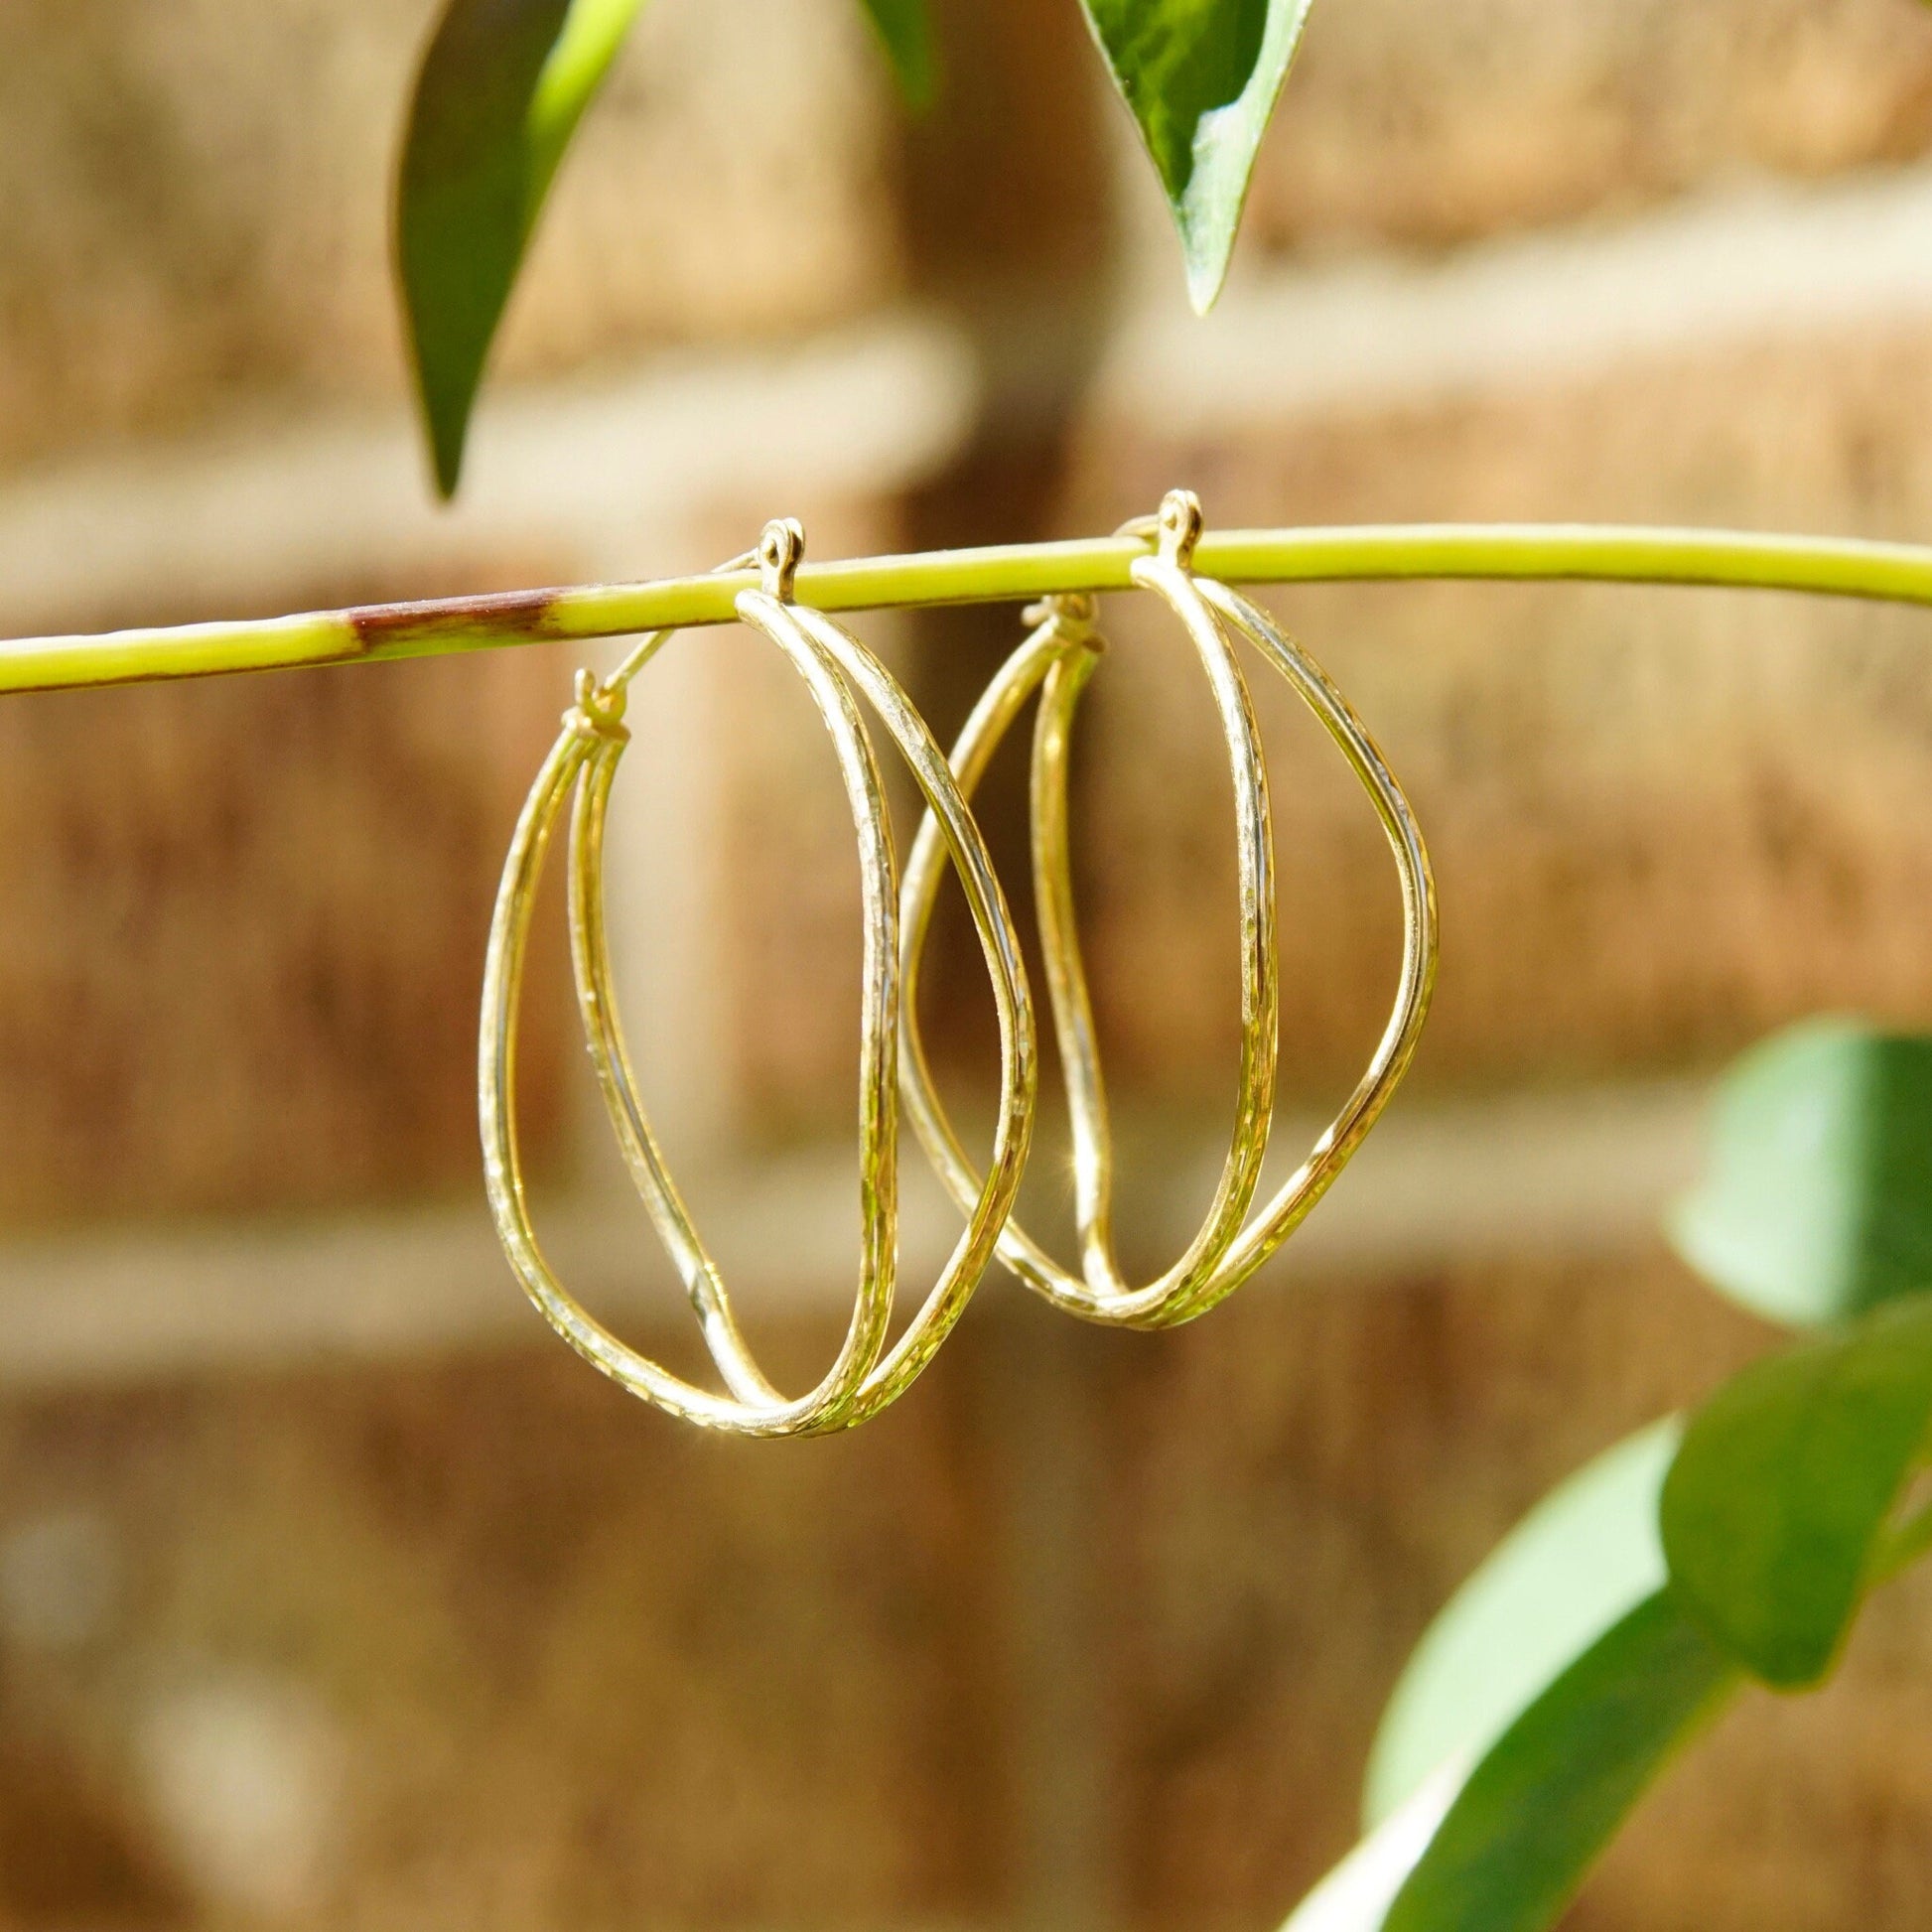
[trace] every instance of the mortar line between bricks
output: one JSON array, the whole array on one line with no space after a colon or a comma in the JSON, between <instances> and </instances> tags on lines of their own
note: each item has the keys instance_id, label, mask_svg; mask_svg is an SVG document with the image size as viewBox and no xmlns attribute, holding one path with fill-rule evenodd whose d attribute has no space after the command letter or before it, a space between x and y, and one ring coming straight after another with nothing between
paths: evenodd
<instances>
[{"instance_id":1,"label":"mortar line between bricks","mask_svg":"<svg viewBox=\"0 0 1932 1932\"><path fill-rule=\"evenodd\" d=\"M0 1239L0 1389L105 1385L206 1370L243 1371L296 1361L415 1358L462 1347L510 1345L545 1334L506 1269L482 1204L38 1235ZM1450 1266L1523 1254L1617 1255L1653 1245L1663 1208L1698 1173L1707 1093L1699 1080L1615 1083L1473 1100L1403 1095L1293 1242L1247 1293L1319 1285L1351 1294ZM693 1180L712 1220L745 1231L738 1258L771 1313L820 1319L849 1308L849 1157L833 1151L755 1173L737 1166ZM594 1307L644 1326L685 1317L681 1290L668 1266L640 1269L640 1213L622 1183L539 1204L547 1242ZM1158 1141L1167 1151L1149 1187L1147 1245L1186 1237L1222 1150L1202 1137L1174 1152L1168 1117L1129 1114L1120 1122L1130 1154ZM900 1265L916 1276L944 1264L958 1223L936 1185L916 1168L906 1171ZM1291 1116L1277 1130L1288 1161L1319 1123ZM997 1303L1021 1292L997 1272L980 1295Z\"/></svg>"}]
</instances>

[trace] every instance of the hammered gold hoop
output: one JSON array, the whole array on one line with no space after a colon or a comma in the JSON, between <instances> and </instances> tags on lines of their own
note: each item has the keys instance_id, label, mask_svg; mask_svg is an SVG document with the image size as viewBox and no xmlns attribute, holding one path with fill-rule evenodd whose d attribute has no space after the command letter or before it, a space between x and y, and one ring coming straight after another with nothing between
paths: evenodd
<instances>
[{"instance_id":1,"label":"hammered gold hoop","mask_svg":"<svg viewBox=\"0 0 1932 1932\"><path fill-rule=\"evenodd\" d=\"M686 1209L641 1105L614 1000L604 904L604 839L610 791L629 736L621 723L629 682L673 632L651 633L602 685L581 672L576 701L523 808L501 879L486 957L480 1061L481 1115L486 1185L499 1236L525 1291L560 1335L603 1372L665 1411L714 1429L765 1438L831 1432L873 1416L914 1380L951 1328L991 1260L1015 1200L1030 1142L1038 1074L1034 1020L1018 935L980 834L944 755L903 692L875 656L829 619L790 602L803 532L788 520L768 525L757 555L763 583L735 600L740 620L777 644L804 681L834 746L858 837L864 928L860 1072L861 1266L852 1319L832 1369L809 1394L787 1400L768 1382L744 1343L725 1282ZM573 789L569 875L572 953L581 1014L603 1096L633 1181L687 1291L726 1392L691 1384L621 1341L576 1304L543 1257L526 1205L515 1124L515 1020L534 899L551 834ZM897 1283L900 979L897 859L886 798L859 698L864 697L901 754L925 801L931 844L957 867L992 978L1001 1041L1001 1103L987 1176L965 1191L967 1225L933 1288L896 1342L887 1347Z\"/></svg>"},{"instance_id":2,"label":"hammered gold hoop","mask_svg":"<svg viewBox=\"0 0 1932 1932\"><path fill-rule=\"evenodd\" d=\"M1088 600L1050 598L1028 614L1037 625L996 677L959 736L951 760L963 794L970 798L995 751L1035 690L1040 692L1032 762L1033 857L1040 935L1069 1110L1081 1273L1064 1269L1013 1220L1000 1238L999 1255L1022 1280L1056 1306L1090 1320L1131 1327L1172 1326L1199 1314L1239 1287L1283 1244L1332 1182L1389 1099L1413 1056L1433 987L1438 951L1437 907L1427 850L1407 799L1360 721L1322 669L1259 609L1222 584L1192 575L1191 559L1202 521L1191 492L1173 491L1158 517L1159 551L1133 565L1134 583L1159 595L1181 621L1207 675L1226 747L1235 795L1241 964L1242 1042L1235 1126L1214 1200L1186 1252L1157 1280L1138 1289L1128 1286L1115 1259L1111 1223L1114 1172L1111 1129L1077 930L1068 853L1067 772L1072 721L1101 649ZM1251 703L1227 626L1247 638L1297 692L1341 751L1376 809L1395 857L1403 905L1403 956L1394 1007L1361 1082L1303 1163L1251 1219L1274 1113L1279 994L1273 843L1267 776ZM919 1035L916 1011L917 973L942 874L938 828L922 825L901 891L906 1106L925 1150L955 1201L969 1200L980 1184L937 1096Z\"/></svg>"}]
</instances>

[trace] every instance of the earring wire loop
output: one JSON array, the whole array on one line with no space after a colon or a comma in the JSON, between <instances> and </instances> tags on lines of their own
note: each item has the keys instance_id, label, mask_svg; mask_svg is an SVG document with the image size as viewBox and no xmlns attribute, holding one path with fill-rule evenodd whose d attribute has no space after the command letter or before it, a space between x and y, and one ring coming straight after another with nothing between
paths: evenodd
<instances>
[{"instance_id":1,"label":"earring wire loop","mask_svg":"<svg viewBox=\"0 0 1932 1932\"><path fill-rule=\"evenodd\" d=\"M1075 921L1066 821L1068 745L1073 714L1098 658L1090 629L1069 626L1051 598L1028 614L1041 621L992 683L954 747L954 767L969 798L999 743L1035 689L1040 689L1033 760L1033 828L1037 914L1068 1103L1081 1273L1073 1276L1014 1222L1001 1240L1001 1257L1035 1293L1087 1319L1132 1326L1164 1326L1191 1318L1230 1293L1274 1252L1331 1182L1406 1070L1426 1012L1436 960L1436 907L1427 854L1406 800L1375 746L1325 673L1248 601L1185 568L1201 530L1198 503L1186 492L1172 492L1158 518L1137 520L1126 532L1159 539L1161 554L1136 561L1133 580L1160 595L1179 615L1209 676L1229 755L1236 799L1242 980L1242 1052L1235 1126L1213 1205L1185 1254L1158 1280L1138 1290L1127 1287L1114 1258L1110 1220L1114 1167L1109 1118ZM1222 622L1245 634L1308 703L1367 789L1391 841L1403 892L1404 955L1395 1008L1367 1074L1315 1149L1252 1222L1248 1219L1272 1124L1279 995L1272 833L1258 731ZM908 1113L943 1181L957 1199L974 1178L938 1097L916 1031L917 955L925 940L939 879L936 856L921 830L902 891L908 1049L904 1060Z\"/></svg>"},{"instance_id":2,"label":"earring wire loop","mask_svg":"<svg viewBox=\"0 0 1932 1932\"><path fill-rule=\"evenodd\" d=\"M787 1402L761 1373L744 1341L725 1282L683 1202L640 1102L614 996L602 876L609 793L629 735L621 723L627 684L672 633L652 633L602 683L580 674L577 703L521 814L497 898L486 963L479 1077L487 1190L506 1254L541 1312L593 1364L653 1404L704 1426L757 1436L801 1435L848 1427L888 1404L930 1360L988 1266L1012 1208L1029 1148L1038 1074L1032 1012L1018 935L982 840L941 750L904 694L875 656L831 621L784 602L803 546L802 528L790 519L768 525L757 555L767 589L742 591L737 602L742 621L776 643L805 681L837 754L859 844L864 932L861 1013L860 1143L862 1257L852 1321L832 1370L808 1395ZM515 1015L534 897L550 836L574 786L570 839L570 930L579 1004L601 1091L631 1177L684 1284L727 1394L690 1384L619 1340L573 1301L544 1259L528 1214L514 1125ZM968 1225L926 1301L890 1351L886 1347L897 1280L899 1005L897 871L884 786L858 700L862 693L904 758L963 882L992 977L1002 1047L1002 1105L988 1173L968 1214Z\"/></svg>"},{"instance_id":3,"label":"earring wire loop","mask_svg":"<svg viewBox=\"0 0 1932 1932\"><path fill-rule=\"evenodd\" d=\"M480 1112L487 1192L504 1248L532 1301L573 1347L626 1388L673 1414L711 1428L763 1437L829 1433L867 1419L898 1395L931 1359L995 1256L1048 1301L1090 1320L1142 1328L1190 1320L1240 1285L1288 1238L1365 1135L1410 1061L1432 990L1438 944L1433 880L1415 817L1379 751L1328 676L1255 605L1191 567L1203 527L1197 499L1178 490L1127 532L1146 545L1129 576L1173 611L1203 669L1224 741L1235 801L1241 1038L1236 1117L1215 1198L1182 1255L1153 1282L1131 1287L1114 1257L1112 1129L1071 885L1068 785L1072 725L1104 646L1090 594L1052 590L1025 614L1033 628L978 700L949 759L902 689L873 652L823 613L794 602L804 531L793 519L768 523L757 550L721 568L736 574L756 562L760 582L736 593L739 621L776 644L805 684L833 746L857 838L863 922L859 1106L861 1252L852 1317L832 1367L806 1395L783 1397L752 1357L725 1281L681 1195L641 1102L615 996L604 894L609 798L630 734L623 723L630 682L674 632L649 632L601 683L587 670L519 818L491 918L480 1047ZM1375 1053L1350 1099L1289 1179L1255 1211L1275 1110L1280 993L1272 811L1260 732L1234 640L1242 637L1290 683L1339 748L1374 804L1395 858L1403 892L1404 955L1395 1005ZM724 1390L688 1382L621 1341L576 1303L545 1260L529 1214L515 1127L516 1018L537 884L568 801L569 933L579 1009L602 1096L632 1181L687 1293ZM1069 1109L1080 1272L1063 1269L1014 1219L1036 1107L1037 1041L1020 940L969 801L998 746L1036 695L1031 769L1034 873L1041 948ZM1001 1046L1000 1108L986 1173L976 1172L938 1098L916 1017L919 976L939 886L948 866L959 876L992 983ZM898 1113L901 1104L967 1224L921 1305L889 1346L897 1282ZM926 806L902 880L868 715L885 729Z\"/></svg>"}]
</instances>

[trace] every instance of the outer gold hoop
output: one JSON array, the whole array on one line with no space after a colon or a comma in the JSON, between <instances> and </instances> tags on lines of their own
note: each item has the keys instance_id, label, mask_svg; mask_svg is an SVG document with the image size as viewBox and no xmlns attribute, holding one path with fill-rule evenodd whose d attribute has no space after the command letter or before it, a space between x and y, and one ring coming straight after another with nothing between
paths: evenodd
<instances>
[{"instance_id":1,"label":"outer gold hoop","mask_svg":"<svg viewBox=\"0 0 1932 1932\"><path fill-rule=\"evenodd\" d=\"M803 536L795 523L774 523L759 546L765 584L736 600L741 619L779 645L808 686L838 755L859 844L865 930L860 1090L862 1256L853 1319L832 1370L807 1396L786 1401L759 1371L739 1330L726 1286L683 1203L640 1104L613 996L603 898L603 845L609 794L628 736L621 721L628 682L671 633L648 636L603 687L581 674L578 701L526 803L504 868L486 961L480 1080L486 1185L505 1253L542 1314L595 1366L657 1407L710 1428L770 1438L846 1428L883 1408L915 1378L954 1323L990 1261L1016 1194L1030 1140L1038 1072L1032 1010L1018 936L980 835L942 753L894 679L863 645L823 618L788 603ZM572 949L582 1016L604 1098L634 1182L684 1283L728 1394L697 1387L618 1340L573 1300L544 1260L526 1208L514 1123L514 1019L534 896L550 834L574 785L570 869ZM941 844L957 864L993 979L1002 1045L1002 1102L990 1169L968 1210L968 1225L926 1300L892 1349L885 1347L897 1282L898 979L897 869L890 819L858 694L870 702L910 766Z\"/></svg>"},{"instance_id":2,"label":"outer gold hoop","mask_svg":"<svg viewBox=\"0 0 1932 1932\"><path fill-rule=\"evenodd\" d=\"M1160 1327L1190 1319L1233 1292L1286 1240L1332 1182L1391 1095L1414 1054L1434 982L1438 948L1436 901L1427 851L1407 799L1362 724L1320 667L1247 599L1189 570L1201 514L1190 492L1175 491L1162 505L1159 555L1136 562L1135 582L1160 594L1181 619L1209 674L1228 750L1236 796L1242 958L1242 1065L1235 1128L1213 1206L1186 1253L1157 1281L1137 1290L1125 1284L1113 1255L1111 1131L1075 918L1067 843L1067 762L1072 718L1099 656L1089 603L1049 598L1036 628L1003 668L968 721L952 754L955 772L969 799L1006 732L1035 688L1040 691L1032 768L1034 862L1041 940L1069 1106L1082 1271L1074 1276L1012 1221L999 1243L1001 1258L1036 1293L1083 1318L1123 1326ZM1361 1082L1308 1157L1252 1220L1248 1218L1272 1122L1278 1002L1272 839L1266 782L1253 716L1224 628L1231 622L1292 685L1340 749L1375 806L1395 856L1403 899L1404 957L1391 1017ZM917 974L940 878L937 842L921 827L901 894L906 1104L923 1146L955 1199L977 1184L933 1084L916 1026Z\"/></svg>"}]
</instances>

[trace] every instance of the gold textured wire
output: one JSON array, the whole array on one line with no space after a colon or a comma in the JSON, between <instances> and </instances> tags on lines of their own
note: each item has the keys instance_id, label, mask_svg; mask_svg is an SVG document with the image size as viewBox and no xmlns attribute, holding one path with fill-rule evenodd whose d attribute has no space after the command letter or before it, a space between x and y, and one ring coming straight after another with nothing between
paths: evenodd
<instances>
[{"instance_id":1,"label":"gold textured wire","mask_svg":"<svg viewBox=\"0 0 1932 1932\"><path fill-rule=\"evenodd\" d=\"M808 1394L787 1399L765 1378L745 1342L726 1284L683 1201L642 1106L616 1007L603 897L608 799L629 735L622 722L630 682L674 631L649 632L604 682L580 672L575 703L522 810L499 887L486 958L480 1059L480 1111L487 1191L505 1253L544 1317L594 1365L657 1407L707 1427L760 1437L823 1433L865 1421L900 1393L932 1357L996 1255L1045 1299L1089 1320L1154 1328L1189 1320L1238 1287L1290 1236L1359 1145L1410 1063L1429 1003L1437 962L1437 903L1426 850L1408 802L1368 734L1326 674L1255 605L1192 568L1202 515L1191 492L1172 491L1156 517L1127 527L1159 545L1132 563L1131 582L1160 596L1177 616L1204 669L1226 748L1235 800L1242 1031L1235 1125L1213 1203L1182 1255L1151 1284L1129 1286L1114 1255L1112 1130L1079 942L1069 861L1068 768L1072 721L1102 651L1089 597L1053 593L1027 615L1035 626L981 697L948 759L898 684L855 637L792 595L804 537L795 520L769 523L758 551L720 569L759 565L760 583L734 598L738 619L775 643L804 681L833 744L858 839L863 926L860 1075L861 1259L852 1319L831 1369ZM1275 1112L1279 995L1274 849L1266 763L1234 637L1243 637L1291 684L1339 748L1375 806L1395 857L1403 900L1404 954L1393 1011L1361 1082L1299 1169L1255 1211ZM571 797L568 920L579 1007L602 1095L633 1182L683 1282L724 1390L698 1387L621 1342L573 1301L545 1260L527 1210L514 1118L516 1014L534 900L550 839ZM1071 1120L1080 1273L1065 1270L1019 1226L1013 1211L1035 1122L1037 1076L1035 1025L1018 934L968 803L999 744L1037 692L1032 770L1033 861L1041 942ZM989 1168L977 1173L938 1098L916 1022L917 984L938 889L948 863L959 875L992 979L1001 1039L1001 1104ZM900 1103L967 1224L927 1298L889 1348L897 1274L897 1134ZM862 698L903 758L927 806L903 882Z\"/></svg>"},{"instance_id":2,"label":"gold textured wire","mask_svg":"<svg viewBox=\"0 0 1932 1932\"><path fill-rule=\"evenodd\" d=\"M1076 924L1068 846L1067 773L1071 721L1101 652L1090 598L1051 597L1027 615L1037 625L998 674L963 728L951 759L962 792L970 799L995 751L1035 690L1040 691L1032 762L1033 855L1040 938L1069 1110L1081 1272L1064 1269L1013 1220L1000 1238L999 1256L1022 1280L1056 1306L1090 1320L1132 1327L1172 1326L1199 1314L1239 1287L1281 1246L1333 1181L1392 1094L1413 1056L1433 988L1438 952L1437 906L1428 855L1409 803L1367 731L1319 665L1247 599L1190 569L1202 517L1192 492L1173 491L1156 519L1160 550L1133 564L1133 582L1161 596L1179 618L1206 672L1227 750L1235 796L1242 1032L1236 1120L1227 1157L1209 1213L1182 1256L1158 1279L1136 1290L1125 1282L1115 1256L1111 1227L1114 1170L1111 1129ZM1375 806L1395 858L1403 900L1403 957L1393 1010L1363 1078L1303 1163L1251 1220L1274 1112L1279 986L1273 846L1267 778L1251 702L1226 629L1231 625L1290 683L1338 747ZM942 872L937 829L927 825L915 842L902 893L905 1098L914 1128L951 1195L967 1200L979 1184L936 1092L917 1028L918 971Z\"/></svg>"},{"instance_id":3,"label":"gold textured wire","mask_svg":"<svg viewBox=\"0 0 1932 1932\"><path fill-rule=\"evenodd\" d=\"M487 1193L502 1245L528 1295L562 1337L609 1377L667 1412L710 1428L763 1438L823 1433L857 1424L894 1400L931 1359L984 1274L1012 1211L1030 1143L1038 1075L1034 1021L1018 935L982 839L942 751L908 699L875 656L828 618L792 604L792 585L804 538L795 520L769 523L757 553L762 584L735 599L740 620L777 644L805 682L834 746L858 837L863 917L860 1082L861 1264L852 1319L831 1370L807 1395L787 1400L768 1382L743 1341L726 1284L683 1202L640 1102L614 999L604 906L603 853L609 796L628 736L622 722L628 684L673 632L649 633L603 684L580 672L575 703L522 810L501 878L486 954L480 1048L480 1113ZM527 1207L515 1123L515 1020L534 901L549 840L574 787L569 866L571 945L579 1005L601 1090L632 1179L685 1287L726 1392L693 1385L620 1340L573 1300L543 1256ZM890 815L860 699L863 695L901 754L926 803L930 843L957 867L992 978L1001 1041L1001 1108L987 1176L963 1192L967 1225L931 1291L896 1342L887 1347L897 1283L900 998L897 872Z\"/></svg>"}]
</instances>

